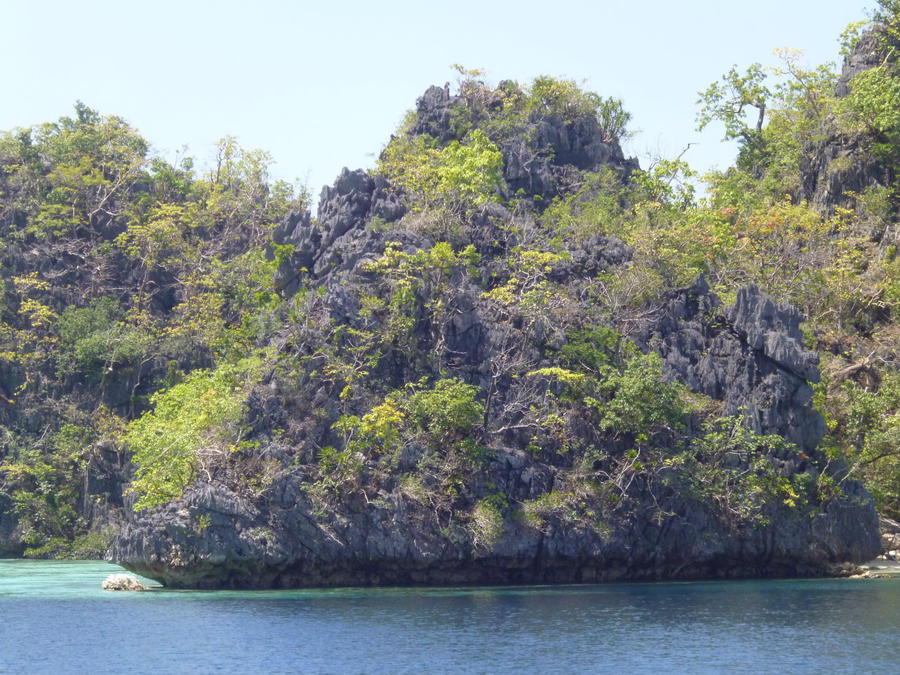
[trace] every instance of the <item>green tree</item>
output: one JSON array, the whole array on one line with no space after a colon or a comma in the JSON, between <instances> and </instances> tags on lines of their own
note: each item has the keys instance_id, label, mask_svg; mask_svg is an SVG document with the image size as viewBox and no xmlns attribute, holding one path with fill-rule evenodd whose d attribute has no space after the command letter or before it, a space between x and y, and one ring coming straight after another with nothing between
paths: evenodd
<instances>
[{"instance_id":1,"label":"green tree","mask_svg":"<svg viewBox=\"0 0 900 675\"><path fill-rule=\"evenodd\" d=\"M232 451L238 447L246 432L241 422L246 390L257 380L260 364L259 360L251 359L236 366L222 365L212 371L200 370L190 374L184 381L151 396L152 409L129 424L123 439L133 454L133 461L137 467L131 490L139 496L134 506L139 511L178 498L200 470L209 478L214 464L225 460Z\"/></svg>"},{"instance_id":2,"label":"green tree","mask_svg":"<svg viewBox=\"0 0 900 675\"><path fill-rule=\"evenodd\" d=\"M446 213L451 217L458 217L489 202L499 202L498 188L500 184L503 161L499 150L480 129L476 129L464 143L455 140L440 149L424 136L401 136L393 140L384 151L378 167L392 182L405 190L409 199L419 209Z\"/></svg>"},{"instance_id":3,"label":"green tree","mask_svg":"<svg viewBox=\"0 0 900 675\"><path fill-rule=\"evenodd\" d=\"M700 93L698 103L702 106L697 117L699 131L713 121L718 121L725 126L725 140L740 139L742 146L742 154L745 158L745 165L753 166L759 162L764 148L762 134L767 110L772 93L766 83L766 75L761 65L757 63L750 66L745 72L741 73L735 65L721 78L721 82L714 82L704 91ZM753 123L748 123L747 114L749 109L756 110L756 117Z\"/></svg>"}]
</instances>

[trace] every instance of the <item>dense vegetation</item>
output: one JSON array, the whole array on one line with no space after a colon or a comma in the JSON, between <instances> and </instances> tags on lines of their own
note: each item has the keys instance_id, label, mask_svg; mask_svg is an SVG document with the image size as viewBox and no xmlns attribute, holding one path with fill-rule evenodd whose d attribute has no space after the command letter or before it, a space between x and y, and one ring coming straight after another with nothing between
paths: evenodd
<instances>
[{"instance_id":1,"label":"dense vegetation","mask_svg":"<svg viewBox=\"0 0 900 675\"><path fill-rule=\"evenodd\" d=\"M308 207L305 192L267 177L268 156L223 139L213 169L198 173L188 157L173 166L150 154L147 142L122 120L77 104L74 116L0 137L0 432L0 509L16 531L6 537L25 555L98 555L125 503L144 510L178 497L188 484L221 475L259 496L284 472L301 471L322 523L340 506L397 492L429 508L451 535L458 526L478 546L490 546L513 510L537 528L556 518L603 528L607 512L629 502L632 485L679 485L736 527L762 524L783 508L813 510L834 497L847 477L862 479L884 514L900 517L900 274L897 170L900 165L900 16L894 2L884 1L873 25L847 31L845 53L875 50L869 67L841 77L829 65L806 70L796 54L784 52L782 69L735 68L701 94L699 124L719 124L742 145L735 167L703 178L709 196L696 198L690 166L682 159L657 161L645 171L562 153L544 120L566 129L595 131L612 147L628 128L623 105L554 78L489 86L464 69L448 120L429 120L414 112L383 151L374 175L403 206L401 218L368 220L365 231L383 246L362 261L342 291L353 316L340 318L326 272L306 269L292 244L280 244L275 230ZM823 380L815 394L829 434L813 456L778 436L755 433L716 402L666 378L660 356L635 346L643 324L673 288L689 286L700 273L726 302L750 282L805 314L807 347L820 353ZM508 492L484 478L491 458L502 447L520 447L559 469L552 490L516 505ZM492 356L484 368L452 344L456 321L475 304L492 317ZM615 237L629 247L631 264L587 266L577 255ZM278 272L291 268L297 281L291 292ZM784 461L804 470L782 472Z\"/></svg>"},{"instance_id":2,"label":"dense vegetation","mask_svg":"<svg viewBox=\"0 0 900 675\"><path fill-rule=\"evenodd\" d=\"M103 116L79 103L74 117L5 134L0 141L0 215L3 233L0 389L3 397L2 508L15 514L28 553L53 553L87 531L93 521L105 522L110 498L121 506L121 496L97 474L116 474L130 462L123 439L149 438L156 430L126 425L153 403L160 409L180 391L198 399L214 396L220 375L204 380L199 369L217 367L216 374L252 351L266 313L278 302L271 289L272 264L264 252L274 224L306 197L291 186L267 180L268 155L243 150L230 138L219 143L216 167L206 175L196 176L189 158L174 167L148 154L147 143L120 118ZM221 423L228 413L212 402L207 409L197 399L195 408L178 407L178 412L195 418L172 423L191 435L208 423ZM200 445L200 437L171 442ZM97 536L86 552L96 555ZM153 464L142 464L142 477Z\"/></svg>"}]
</instances>

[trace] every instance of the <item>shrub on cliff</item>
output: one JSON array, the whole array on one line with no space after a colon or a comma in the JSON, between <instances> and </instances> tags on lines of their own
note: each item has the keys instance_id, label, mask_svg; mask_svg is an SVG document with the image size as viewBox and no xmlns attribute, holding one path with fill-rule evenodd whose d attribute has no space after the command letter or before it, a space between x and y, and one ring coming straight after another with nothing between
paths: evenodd
<instances>
[{"instance_id":1,"label":"shrub on cliff","mask_svg":"<svg viewBox=\"0 0 900 675\"><path fill-rule=\"evenodd\" d=\"M128 425L122 440L133 453L132 460L137 468L130 490L138 496L133 508L140 510L155 506L180 496L199 471L209 472L214 464L221 461L238 448L246 432L241 422L247 387L254 383L260 366L259 359L248 359L237 365L224 364L211 371L204 370L194 371L182 382L154 394L150 400L152 409Z\"/></svg>"}]
</instances>

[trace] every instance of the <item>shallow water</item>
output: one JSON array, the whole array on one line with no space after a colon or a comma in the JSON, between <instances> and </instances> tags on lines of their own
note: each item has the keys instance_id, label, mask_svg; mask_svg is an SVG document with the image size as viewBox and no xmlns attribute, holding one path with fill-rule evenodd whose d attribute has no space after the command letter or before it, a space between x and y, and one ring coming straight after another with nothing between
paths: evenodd
<instances>
[{"instance_id":1,"label":"shallow water","mask_svg":"<svg viewBox=\"0 0 900 675\"><path fill-rule=\"evenodd\" d=\"M589 586L439 589L355 589L249 592L193 592L160 590L146 593L113 593L100 590L103 578L122 569L105 563L0 560L0 672L317 672L340 673L455 672L895 672L900 658L900 580L815 580L593 585Z\"/></svg>"}]
</instances>

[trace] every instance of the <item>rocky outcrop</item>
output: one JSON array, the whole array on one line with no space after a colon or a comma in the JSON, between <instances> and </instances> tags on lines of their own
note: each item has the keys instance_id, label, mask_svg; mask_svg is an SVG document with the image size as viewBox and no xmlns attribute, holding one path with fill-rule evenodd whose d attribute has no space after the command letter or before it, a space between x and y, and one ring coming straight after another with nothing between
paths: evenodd
<instances>
[{"instance_id":1,"label":"rocky outcrop","mask_svg":"<svg viewBox=\"0 0 900 675\"><path fill-rule=\"evenodd\" d=\"M315 221L307 211L290 215L275 232L272 254L280 261L275 286L287 297L305 285L318 289L319 314L279 342L297 363L289 379L261 383L249 398L245 422L258 445L239 460L224 459L174 501L145 512L131 514L109 552L111 560L172 587L257 588L335 585L582 582L630 579L673 579L826 574L834 563L872 559L879 549L878 521L870 495L853 481L822 496L815 483L826 469L818 450L825 423L813 407L811 383L818 381L818 356L804 348L800 313L751 286L740 290L733 306L725 308L701 275L689 288L675 289L643 313L646 321L627 336L644 351L662 356L665 377L720 402L723 413L740 417L759 435L777 434L796 445L760 443L730 457L719 478L736 467L762 479L742 494L739 477L722 479L723 493L710 496L687 467L703 453L693 431L655 431L603 429L595 413L607 400L593 399L594 411L579 403L543 419L542 408L563 399L563 386L540 373L560 364L559 355L580 330L606 318L592 305L592 279L633 263L631 249L612 235L555 242L547 263L515 270L516 256L541 236L539 208L514 208L491 204L466 214L460 226L480 256L478 264L421 265L381 276L369 267L393 241L407 253L431 249L433 242L405 221L403 199L381 177L344 169L332 187L323 189ZM569 172L608 166L625 178L631 165L592 117L565 122L552 115L527 119L528 132L496 137L505 161L504 191L552 198ZM428 447L424 427L406 437L390 458L382 448L354 447L334 429L345 414L361 419L379 404L443 377L477 389L484 421L467 431L468 456L448 439ZM491 114L495 92L476 104L443 88L430 88L418 102L414 131L446 143L458 137L461 106L472 121ZM356 348L352 363L371 381L354 389L319 374L341 350L343 338L394 335L377 343L375 356ZM321 456L325 448L358 468L346 474L326 474ZM799 475L804 498L790 499L778 490ZM490 288L521 295L519 305L491 299ZM585 343L586 350L612 360L605 346ZM646 469L636 469L644 451L657 453ZM562 441L545 430L554 424L565 426ZM243 469L254 464L268 469L252 477Z\"/></svg>"},{"instance_id":2,"label":"rocky outcrop","mask_svg":"<svg viewBox=\"0 0 900 675\"><path fill-rule=\"evenodd\" d=\"M294 212L273 232L273 242L277 245L291 247L290 254L284 258L276 273L274 281L277 289L289 295L297 291L303 277L321 278L339 270L351 270L365 252L374 253L380 241L373 231L367 230L366 224L375 221L382 224L395 222L401 218L406 210L397 195L391 192L385 179L379 176L372 176L362 170L349 171L345 167L332 187L325 186L321 193L317 217L314 224L308 211Z\"/></svg>"},{"instance_id":3,"label":"rocky outcrop","mask_svg":"<svg viewBox=\"0 0 900 675\"><path fill-rule=\"evenodd\" d=\"M102 583L102 589L105 591L144 591L149 589L143 584L135 576L126 574L110 574Z\"/></svg>"},{"instance_id":4,"label":"rocky outcrop","mask_svg":"<svg viewBox=\"0 0 900 675\"><path fill-rule=\"evenodd\" d=\"M886 55L882 43L883 37L880 32L870 30L863 33L854 47L845 57L841 74L835 86L835 94L839 97L846 97L850 92L850 83L854 77L883 63Z\"/></svg>"},{"instance_id":5,"label":"rocky outcrop","mask_svg":"<svg viewBox=\"0 0 900 675\"><path fill-rule=\"evenodd\" d=\"M377 500L358 495L341 512L317 516L298 477L285 477L272 486L264 498L243 495L220 483L192 487L182 499L130 524L111 549L111 558L129 569L173 587L214 588L268 588L341 585L572 583L601 581L822 575L831 572L831 563L870 560L878 551L877 519L871 501L857 484L847 485L847 496L832 503L811 519L784 507L772 513L770 526L732 531L707 507L670 490L655 507L648 497L636 514L623 508L596 525L558 517L538 527L518 514L507 515L498 539L483 543L469 527L435 521L431 508L397 491ZM543 491L553 480L552 469L531 462L519 452L496 459L486 478L520 496Z\"/></svg>"},{"instance_id":6,"label":"rocky outcrop","mask_svg":"<svg viewBox=\"0 0 900 675\"><path fill-rule=\"evenodd\" d=\"M560 182L572 169L593 171L605 166L617 171L624 179L640 167L636 158L626 159L618 140L606 137L595 115L586 114L574 120L566 121L556 115L543 116L534 113L516 133L492 134L491 139L498 145L504 160L504 177L510 195L519 191L548 200L558 195ZM487 94L485 101L472 101L463 93L452 95L449 86L440 87L432 86L418 100L416 106L416 122L412 130L413 134L427 134L442 143L461 138L466 128L455 123L463 110L476 123L489 117L492 110L503 109L503 97L518 88L517 84L505 80L493 91Z\"/></svg>"},{"instance_id":7,"label":"rocky outcrop","mask_svg":"<svg viewBox=\"0 0 900 675\"><path fill-rule=\"evenodd\" d=\"M528 521L520 507L506 511L500 530L491 541L470 522L438 514L429 504L407 494L399 482L370 493L365 488L347 493L338 509L323 513L308 492L308 474L302 469L280 473L271 486L258 492L239 489L234 481L216 480L191 487L180 500L131 519L110 550L111 559L133 571L174 587L221 588L261 588L334 585L570 583L634 579L680 579L818 575L830 573L834 563L872 559L879 551L878 521L871 498L856 482L844 482L844 494L812 512L793 509L775 500L756 522L735 525L681 483L685 477L664 471L652 480L636 480L620 507L594 505L603 520L591 522L557 513L538 523ZM811 452L823 435L822 420L811 406L809 382L818 378L816 355L803 349L799 315L793 308L774 302L754 286L741 291L734 306L724 310L701 276L690 288L673 291L653 326L642 335L644 345L661 353L670 376L723 402L730 413L743 414L760 434L781 434ZM498 451L478 481L506 495L512 505L550 494L560 479L560 468L523 450L509 447ZM454 348L469 350L472 373L477 373L479 359L490 359L492 323L474 302L456 318L448 337ZM795 454L776 459L786 476L808 468L806 458ZM607 257L596 255L603 265L622 258L626 250L612 240ZM266 456L287 465L292 461L287 449L269 445Z\"/></svg>"},{"instance_id":8,"label":"rocky outcrop","mask_svg":"<svg viewBox=\"0 0 900 675\"><path fill-rule=\"evenodd\" d=\"M683 382L690 388L724 402L726 413L743 415L757 433L781 435L807 451L814 449L824 436L824 422L812 406L812 390L809 383L819 381L817 354L803 349L803 336L799 326L802 318L794 307L775 302L752 285L739 291L735 305L722 312L719 298L711 291L701 275L691 287L672 292L660 315L642 335L637 336L638 342L659 352L664 359L669 376Z\"/></svg>"},{"instance_id":9,"label":"rocky outcrop","mask_svg":"<svg viewBox=\"0 0 900 675\"><path fill-rule=\"evenodd\" d=\"M835 120L831 119L826 122L829 127L822 135L822 139L804 147L800 168L801 186L799 197L807 200L824 212L830 212L834 206L845 206L856 195L862 195L869 189L889 186L894 183L896 176L891 162L881 161L871 147L874 138L868 133L841 133L836 127ZM881 65L889 56L883 45L883 34L876 29L865 32L854 48L845 58L841 74L835 86L835 94L839 99L850 95L852 79L861 73Z\"/></svg>"}]
</instances>

